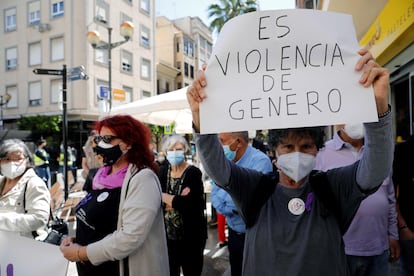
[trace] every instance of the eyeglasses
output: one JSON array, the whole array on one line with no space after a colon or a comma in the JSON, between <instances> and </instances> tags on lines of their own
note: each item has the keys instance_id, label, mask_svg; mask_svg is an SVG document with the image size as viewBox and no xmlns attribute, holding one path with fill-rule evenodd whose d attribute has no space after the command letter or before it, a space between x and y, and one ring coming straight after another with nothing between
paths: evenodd
<instances>
[{"instance_id":1,"label":"eyeglasses","mask_svg":"<svg viewBox=\"0 0 414 276\"><path fill-rule=\"evenodd\" d=\"M21 162L27 158L28 157L18 158L14 158L6 157L2 157L4 158L0 158L0 161L13 162Z\"/></svg>"},{"instance_id":2,"label":"eyeglasses","mask_svg":"<svg viewBox=\"0 0 414 276\"><path fill-rule=\"evenodd\" d=\"M102 141L108 144L114 139L119 138L116 136L111 135L107 135L101 136L98 135L94 137L94 143L97 144L101 141Z\"/></svg>"}]
</instances>

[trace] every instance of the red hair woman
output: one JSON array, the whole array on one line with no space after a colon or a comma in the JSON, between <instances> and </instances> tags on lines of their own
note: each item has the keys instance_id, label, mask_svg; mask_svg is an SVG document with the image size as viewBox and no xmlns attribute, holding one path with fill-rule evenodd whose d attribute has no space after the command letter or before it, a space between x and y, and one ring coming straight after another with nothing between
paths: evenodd
<instances>
[{"instance_id":1,"label":"red hair woman","mask_svg":"<svg viewBox=\"0 0 414 276\"><path fill-rule=\"evenodd\" d=\"M98 122L95 127L99 134L95 139L97 155L101 156L104 166L98 170L93 180L92 190L78 205L76 209L77 224L76 239L72 237L66 238L62 243L60 248L66 258L71 261L77 261L78 275L169 275L168 260L162 209L161 190L157 175L157 166L154 162L154 156L149 147L150 141L150 130L145 125L128 115L118 115L105 118Z\"/></svg>"}]
</instances>

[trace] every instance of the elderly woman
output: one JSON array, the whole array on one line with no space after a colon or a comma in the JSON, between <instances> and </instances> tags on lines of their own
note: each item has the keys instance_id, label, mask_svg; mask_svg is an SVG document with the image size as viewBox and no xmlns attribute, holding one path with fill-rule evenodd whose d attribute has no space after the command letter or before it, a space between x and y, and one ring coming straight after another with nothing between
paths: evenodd
<instances>
[{"instance_id":1,"label":"elderly woman","mask_svg":"<svg viewBox=\"0 0 414 276\"><path fill-rule=\"evenodd\" d=\"M163 145L163 151L167 153L166 157L169 163L168 168L160 177L163 191L162 199L165 205L164 216L166 229L170 270L171 275L180 275L180 269L181 267L184 275L201 275L203 264L203 253L207 236L206 220L204 216L204 210L205 204L201 171L197 167L193 166L186 162L185 153L189 152L189 146L184 137L178 135L174 135L167 138Z\"/></svg>"},{"instance_id":2,"label":"elderly woman","mask_svg":"<svg viewBox=\"0 0 414 276\"><path fill-rule=\"evenodd\" d=\"M5 231L16 232L25 237L41 239L45 238L47 234L45 228L49 218L50 206L50 193L45 183L35 172L33 168L33 156L27 147L21 140L15 139L9 139L2 142L0 146L0 171L2 176L0 176L0 231Z\"/></svg>"}]
</instances>

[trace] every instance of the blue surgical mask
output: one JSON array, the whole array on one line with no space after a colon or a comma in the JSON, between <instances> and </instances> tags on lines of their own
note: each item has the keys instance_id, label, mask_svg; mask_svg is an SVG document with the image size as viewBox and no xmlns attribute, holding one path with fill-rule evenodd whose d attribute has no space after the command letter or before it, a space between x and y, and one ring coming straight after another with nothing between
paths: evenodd
<instances>
[{"instance_id":1,"label":"blue surgical mask","mask_svg":"<svg viewBox=\"0 0 414 276\"><path fill-rule=\"evenodd\" d=\"M171 165L177 165L183 162L185 158L184 155L184 151L180 150L176 150L178 151L167 151L167 155L166 157L168 161Z\"/></svg>"},{"instance_id":2,"label":"blue surgical mask","mask_svg":"<svg viewBox=\"0 0 414 276\"><path fill-rule=\"evenodd\" d=\"M230 149L230 145L223 145L223 150L225 155L228 160L233 161L235 158L236 154L236 150L234 151Z\"/></svg>"}]
</instances>

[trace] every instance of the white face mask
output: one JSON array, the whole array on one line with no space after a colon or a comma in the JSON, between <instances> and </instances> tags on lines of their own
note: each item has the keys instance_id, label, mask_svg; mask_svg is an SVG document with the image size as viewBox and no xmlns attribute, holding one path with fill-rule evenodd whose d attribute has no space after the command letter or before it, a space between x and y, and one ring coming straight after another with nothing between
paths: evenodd
<instances>
[{"instance_id":1,"label":"white face mask","mask_svg":"<svg viewBox=\"0 0 414 276\"><path fill-rule=\"evenodd\" d=\"M362 123L357 123L359 124L345 124L343 129L346 134L352 139L354 139L356 140L364 138L365 131L364 127Z\"/></svg>"},{"instance_id":2,"label":"white face mask","mask_svg":"<svg viewBox=\"0 0 414 276\"><path fill-rule=\"evenodd\" d=\"M291 152L293 153L284 154L280 155L277 160L277 166L281 171L292 179L296 182L300 181L305 177L312 171L315 166L315 156L313 155L300 152Z\"/></svg>"},{"instance_id":3,"label":"white face mask","mask_svg":"<svg viewBox=\"0 0 414 276\"><path fill-rule=\"evenodd\" d=\"M24 162L9 162L5 164L1 165L1 174L6 177L10 179L13 179L20 176L25 172L26 168L26 161L22 161Z\"/></svg>"}]
</instances>

